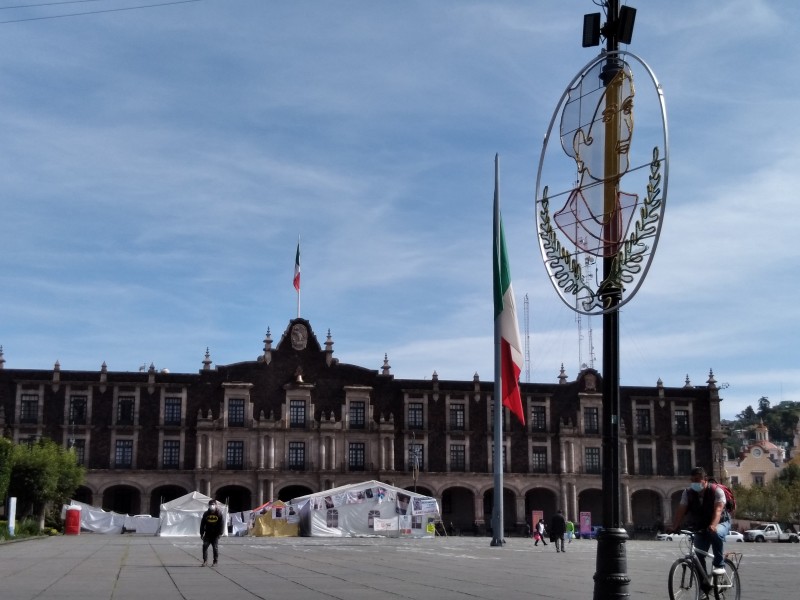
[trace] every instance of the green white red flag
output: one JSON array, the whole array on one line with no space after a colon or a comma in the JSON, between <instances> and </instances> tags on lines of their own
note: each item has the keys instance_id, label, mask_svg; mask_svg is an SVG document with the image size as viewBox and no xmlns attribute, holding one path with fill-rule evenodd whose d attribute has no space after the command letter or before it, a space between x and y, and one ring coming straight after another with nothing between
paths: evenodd
<instances>
[{"instance_id":1,"label":"green white red flag","mask_svg":"<svg viewBox=\"0 0 800 600\"><path fill-rule=\"evenodd\" d=\"M300 290L300 246L298 241L296 254L296 258L294 270L293 284L298 293Z\"/></svg>"},{"instance_id":2,"label":"green white red flag","mask_svg":"<svg viewBox=\"0 0 800 600\"><path fill-rule=\"evenodd\" d=\"M500 360L494 363L500 365L500 376L502 405L508 408L524 426L525 420L519 385L519 378L524 362L521 345L509 264L499 206L499 189L496 157L495 172L494 218L493 267L494 283L494 319L496 351L500 353Z\"/></svg>"}]
</instances>

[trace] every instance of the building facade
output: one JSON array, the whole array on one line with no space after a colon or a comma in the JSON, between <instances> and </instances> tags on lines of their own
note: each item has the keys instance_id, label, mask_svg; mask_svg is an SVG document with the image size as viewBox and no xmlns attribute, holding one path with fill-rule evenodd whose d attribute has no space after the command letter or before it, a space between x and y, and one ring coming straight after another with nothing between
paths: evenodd
<instances>
[{"instance_id":1,"label":"building facade","mask_svg":"<svg viewBox=\"0 0 800 600\"><path fill-rule=\"evenodd\" d=\"M271 499L284 500L370 478L437 497L444 522L452 531L483 533L490 522L493 498L493 381L444 381L434 372L430 380L395 379L387 359L378 371L340 362L334 355L331 334L322 345L306 319L292 319L275 346L268 330L262 354L252 361L213 366L208 350L198 373L136 372L95 371L43 370L8 369L0 350L0 432L19 443L45 436L74 449L88 476L76 499L124 514L158 514L158 505L195 489L229 503L232 511L245 510ZM524 427L504 408L504 519L507 532L523 532L533 510L542 510L547 518L560 507L576 523L580 512L590 512L593 523L602 524L602 381L600 373L586 368L571 382L563 370L554 384L521 384L526 420ZM665 386L621 388L621 475L623 520L631 530L646 531L670 521L691 467L701 464L721 479L724 460L719 391L712 373L704 386Z\"/></svg>"}]
</instances>

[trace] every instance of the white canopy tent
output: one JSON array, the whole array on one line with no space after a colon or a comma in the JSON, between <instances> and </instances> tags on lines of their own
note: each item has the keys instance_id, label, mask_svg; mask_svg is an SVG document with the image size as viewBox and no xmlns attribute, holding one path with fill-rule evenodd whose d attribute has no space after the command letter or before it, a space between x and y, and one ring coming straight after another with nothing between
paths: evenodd
<instances>
[{"instance_id":1,"label":"white canopy tent","mask_svg":"<svg viewBox=\"0 0 800 600\"><path fill-rule=\"evenodd\" d=\"M289 502L290 508L300 516L300 535L305 536L342 537L376 536L397 537L435 537L435 524L439 519L439 506L434 498L373 480L347 485L296 498Z\"/></svg>"},{"instance_id":2,"label":"white canopy tent","mask_svg":"<svg viewBox=\"0 0 800 600\"><path fill-rule=\"evenodd\" d=\"M67 506L76 506L80 508L80 530L106 534L121 534L123 530L127 516L119 513L105 511L101 508L96 507L74 500L70 500L70 505L63 505L61 514L62 520L65 519Z\"/></svg>"},{"instance_id":3,"label":"white canopy tent","mask_svg":"<svg viewBox=\"0 0 800 600\"><path fill-rule=\"evenodd\" d=\"M168 537L173 536L199 536L200 524L203 514L208 508L208 504L211 498L196 490L171 501L160 505L160 536ZM223 515L224 522L228 523L228 507L218 501L217 505ZM224 527L223 535L228 535L227 527Z\"/></svg>"}]
</instances>

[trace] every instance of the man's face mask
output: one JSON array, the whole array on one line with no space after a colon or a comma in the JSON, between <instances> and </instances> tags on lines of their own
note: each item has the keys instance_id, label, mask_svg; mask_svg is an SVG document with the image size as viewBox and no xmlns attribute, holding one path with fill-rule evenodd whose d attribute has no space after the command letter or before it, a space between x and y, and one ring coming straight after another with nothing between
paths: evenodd
<instances>
[{"instance_id":1,"label":"man's face mask","mask_svg":"<svg viewBox=\"0 0 800 600\"><path fill-rule=\"evenodd\" d=\"M703 490L703 486L702 482L692 482L690 486L692 490L696 492L700 492Z\"/></svg>"}]
</instances>

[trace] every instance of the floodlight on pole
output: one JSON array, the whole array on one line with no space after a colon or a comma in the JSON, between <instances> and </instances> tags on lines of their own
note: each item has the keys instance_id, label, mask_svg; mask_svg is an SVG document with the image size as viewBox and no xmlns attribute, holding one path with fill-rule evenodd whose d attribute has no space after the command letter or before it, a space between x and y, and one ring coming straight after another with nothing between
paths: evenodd
<instances>
[{"instance_id":1,"label":"floodlight on pole","mask_svg":"<svg viewBox=\"0 0 800 600\"><path fill-rule=\"evenodd\" d=\"M600 44L600 25L601 13L592 13L584 15L583 30L582 44L583 48L597 46Z\"/></svg>"}]
</instances>

